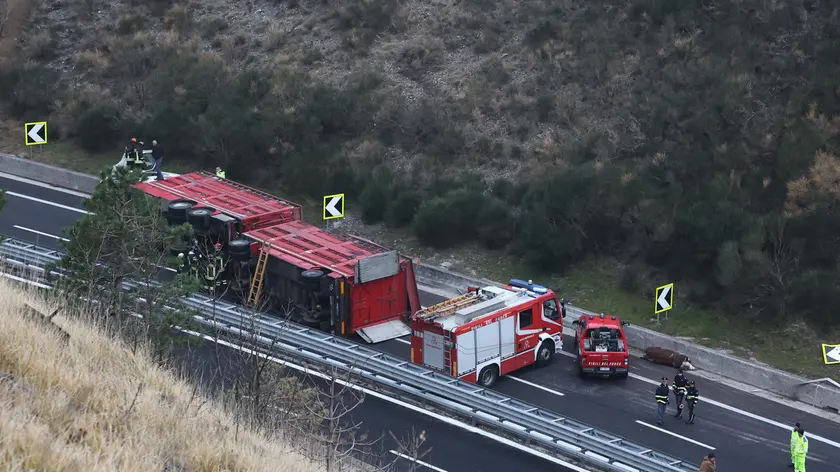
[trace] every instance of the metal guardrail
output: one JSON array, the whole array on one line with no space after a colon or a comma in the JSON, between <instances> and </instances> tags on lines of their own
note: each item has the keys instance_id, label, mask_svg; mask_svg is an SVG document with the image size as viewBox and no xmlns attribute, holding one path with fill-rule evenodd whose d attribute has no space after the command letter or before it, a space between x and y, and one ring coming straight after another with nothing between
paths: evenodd
<instances>
[{"instance_id":1,"label":"metal guardrail","mask_svg":"<svg viewBox=\"0 0 840 472\"><path fill-rule=\"evenodd\" d=\"M309 361L317 365L336 367L381 386L471 420L545 451L577 461L600 470L623 472L695 472L697 466L529 403L441 374L400 358L342 338L250 310L238 305L199 294L193 294L183 298L183 303L197 313L194 318L197 323L233 334L246 336L288 356ZM60 260L62 253L8 238L0 244L0 260L5 267L44 273L45 265ZM131 291L139 287L138 282L123 282L123 289Z\"/></svg>"}]
</instances>

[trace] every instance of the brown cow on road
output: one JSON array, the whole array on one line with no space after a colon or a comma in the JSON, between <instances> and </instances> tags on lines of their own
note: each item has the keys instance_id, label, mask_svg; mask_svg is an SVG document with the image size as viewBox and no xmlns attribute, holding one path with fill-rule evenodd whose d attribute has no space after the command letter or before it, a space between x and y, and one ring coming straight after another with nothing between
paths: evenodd
<instances>
[{"instance_id":1,"label":"brown cow on road","mask_svg":"<svg viewBox=\"0 0 840 472\"><path fill-rule=\"evenodd\" d=\"M657 364L666 365L679 369L688 370L696 370L692 364L690 358L687 356L671 350L658 347L650 347L645 349L643 359L648 360Z\"/></svg>"}]
</instances>

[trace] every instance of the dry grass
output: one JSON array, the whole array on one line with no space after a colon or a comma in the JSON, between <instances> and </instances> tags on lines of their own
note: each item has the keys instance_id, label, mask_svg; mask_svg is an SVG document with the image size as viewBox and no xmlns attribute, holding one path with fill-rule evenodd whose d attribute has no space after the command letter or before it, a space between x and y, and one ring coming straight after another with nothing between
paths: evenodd
<instances>
[{"instance_id":1,"label":"dry grass","mask_svg":"<svg viewBox=\"0 0 840 472\"><path fill-rule=\"evenodd\" d=\"M234 419L213 401L195 398L194 387L152 363L145 352L133 354L123 345L91 326L60 313L52 321L70 335L69 342L63 340L59 333L25 315L27 303L47 311L47 303L35 295L0 281L0 401L0 470L52 470L90 472L187 470L216 471L289 471L300 472L320 470L285 444L267 439L265 435L236 426Z\"/></svg>"}]
</instances>

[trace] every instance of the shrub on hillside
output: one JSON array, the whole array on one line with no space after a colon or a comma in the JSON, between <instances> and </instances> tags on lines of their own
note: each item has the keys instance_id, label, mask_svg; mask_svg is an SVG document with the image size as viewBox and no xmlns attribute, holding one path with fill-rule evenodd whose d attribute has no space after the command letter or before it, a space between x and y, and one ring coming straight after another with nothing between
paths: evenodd
<instances>
[{"instance_id":1,"label":"shrub on hillside","mask_svg":"<svg viewBox=\"0 0 840 472\"><path fill-rule=\"evenodd\" d=\"M113 148L115 136L120 136L123 130L121 128L120 114L114 106L108 103L100 103L84 110L76 120L75 135L78 140L80 145L87 151L94 153Z\"/></svg>"},{"instance_id":2,"label":"shrub on hillside","mask_svg":"<svg viewBox=\"0 0 840 472\"><path fill-rule=\"evenodd\" d=\"M410 225L414 219L419 207L421 203L421 199L416 190L408 182L402 181L397 181L392 187L386 210L383 217L385 222L389 227L396 228L401 228Z\"/></svg>"},{"instance_id":3,"label":"shrub on hillside","mask_svg":"<svg viewBox=\"0 0 840 472\"><path fill-rule=\"evenodd\" d=\"M55 70L39 65L22 65L18 64L10 67L4 71L0 71L0 99L4 103L7 110L14 118L29 121L40 121L45 120L53 109L55 101L61 94L63 87L60 75Z\"/></svg>"},{"instance_id":4,"label":"shrub on hillside","mask_svg":"<svg viewBox=\"0 0 840 472\"><path fill-rule=\"evenodd\" d=\"M481 208L487 203L483 195L468 188L462 187L447 192L439 196L426 200L419 206L414 221L414 232L423 243L436 247L443 248L470 241L478 234Z\"/></svg>"}]
</instances>

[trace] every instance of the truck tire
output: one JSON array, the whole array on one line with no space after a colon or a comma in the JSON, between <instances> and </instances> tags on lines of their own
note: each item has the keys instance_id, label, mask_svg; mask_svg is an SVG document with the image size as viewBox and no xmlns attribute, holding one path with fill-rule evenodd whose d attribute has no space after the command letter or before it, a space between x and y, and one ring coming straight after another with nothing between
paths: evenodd
<instances>
[{"instance_id":1,"label":"truck tire","mask_svg":"<svg viewBox=\"0 0 840 472\"><path fill-rule=\"evenodd\" d=\"M499 375L499 371L497 365L489 365L482 369L477 378L476 383L480 386L486 388L492 388L498 380Z\"/></svg>"},{"instance_id":2,"label":"truck tire","mask_svg":"<svg viewBox=\"0 0 840 472\"><path fill-rule=\"evenodd\" d=\"M233 260L243 262L248 262L251 258L251 242L244 239L237 239L228 243L228 253Z\"/></svg>"},{"instance_id":3,"label":"truck tire","mask_svg":"<svg viewBox=\"0 0 840 472\"><path fill-rule=\"evenodd\" d=\"M187 212L197 203L193 201L181 199L182 200L175 200L169 203L167 209L167 219L173 224L181 224L187 221Z\"/></svg>"},{"instance_id":4,"label":"truck tire","mask_svg":"<svg viewBox=\"0 0 840 472\"><path fill-rule=\"evenodd\" d=\"M580 361L579 357L576 361L577 364L578 374L580 378L585 378L588 376L587 375L582 366L580 362Z\"/></svg>"},{"instance_id":5,"label":"truck tire","mask_svg":"<svg viewBox=\"0 0 840 472\"><path fill-rule=\"evenodd\" d=\"M553 357L555 349L555 344L552 340L547 340L542 342L537 352L536 359L536 363L538 367L544 367L548 365L551 361Z\"/></svg>"},{"instance_id":6,"label":"truck tire","mask_svg":"<svg viewBox=\"0 0 840 472\"><path fill-rule=\"evenodd\" d=\"M320 281L325 275L324 271L315 269L303 271L300 275L304 286L309 290L315 292L319 292L321 288L320 285Z\"/></svg>"},{"instance_id":7,"label":"truck tire","mask_svg":"<svg viewBox=\"0 0 840 472\"><path fill-rule=\"evenodd\" d=\"M617 375L619 379L623 380L627 380L629 376L629 372L624 372Z\"/></svg>"},{"instance_id":8,"label":"truck tire","mask_svg":"<svg viewBox=\"0 0 840 472\"><path fill-rule=\"evenodd\" d=\"M210 228L210 217L215 210L207 207L202 207L200 208L192 208L188 210L187 216L187 220L193 228L194 231L198 233L207 233Z\"/></svg>"}]
</instances>

